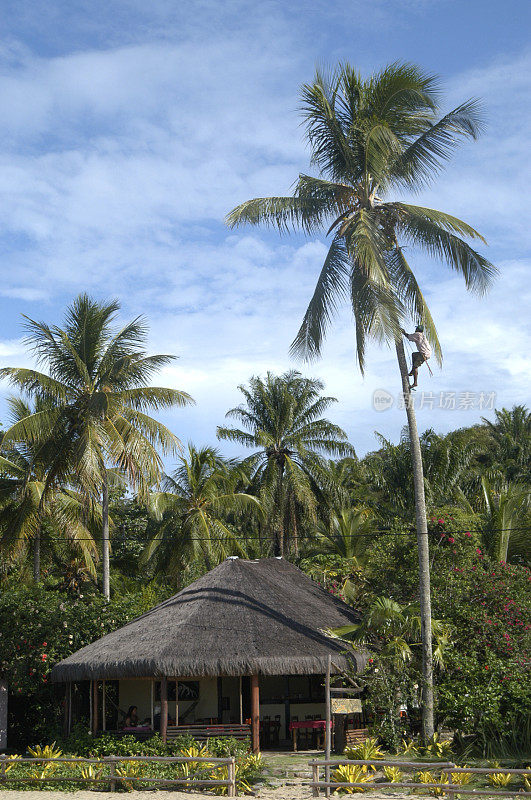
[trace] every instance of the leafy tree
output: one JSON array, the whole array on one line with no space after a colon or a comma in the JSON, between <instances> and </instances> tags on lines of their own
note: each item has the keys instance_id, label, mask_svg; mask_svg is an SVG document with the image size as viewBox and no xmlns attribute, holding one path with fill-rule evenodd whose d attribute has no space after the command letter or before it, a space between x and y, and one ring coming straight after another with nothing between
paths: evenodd
<instances>
[{"instance_id":1,"label":"leafy tree","mask_svg":"<svg viewBox=\"0 0 531 800\"><path fill-rule=\"evenodd\" d=\"M428 739L433 733L433 710L428 541L421 453L414 410L410 398L408 371L402 338L402 326L408 316L422 323L440 361L441 351L435 325L411 266L406 259L404 245L414 246L441 260L464 277L467 288L481 293L487 289L495 268L461 237L484 239L470 225L445 212L384 198L401 187L416 191L433 179L461 139L478 135L480 128L479 108L474 101L467 101L440 118L437 81L413 65L395 63L365 80L348 64L341 65L328 76L317 71L314 81L301 87L302 108L312 163L319 169L319 177L300 175L293 196L251 199L234 209L227 217L230 227L244 223L273 225L283 232L295 227L314 234L326 225L333 238L292 352L307 358L320 355L323 338L340 301L350 299L355 320L358 362L363 372L367 339L394 344L398 361L408 421L414 483L420 569L420 585L424 651L424 734Z\"/></svg>"},{"instance_id":2,"label":"leafy tree","mask_svg":"<svg viewBox=\"0 0 531 800\"><path fill-rule=\"evenodd\" d=\"M415 604L401 605L394 600L384 597L375 597L365 611L362 622L358 624L342 626L331 631L332 635L358 646L365 646L372 652L364 676L357 676L358 682L368 678L368 705L385 709L379 723L378 732L390 745L396 748L399 742L399 707L407 701L412 701L413 707L418 705L415 680L419 679L421 672L421 654L419 650L421 635L421 620L419 607ZM443 670L445 653L449 643L449 626L439 620L432 619L432 629L436 645L434 652L434 661L439 668Z\"/></svg>"},{"instance_id":3,"label":"leafy tree","mask_svg":"<svg viewBox=\"0 0 531 800\"><path fill-rule=\"evenodd\" d=\"M235 491L235 483L238 479L237 469L233 463L222 458L216 449L209 447L197 448L190 444L187 455L180 458L180 464L171 476L165 476L163 480L164 491L152 494L150 498L150 510L159 522L143 557L143 564L153 560L157 570L176 577L189 562L203 561L208 571L231 553L245 556L245 548L238 542L237 533L228 521L228 515L251 509L258 513L260 508L257 498L241 491Z\"/></svg>"},{"instance_id":4,"label":"leafy tree","mask_svg":"<svg viewBox=\"0 0 531 800\"><path fill-rule=\"evenodd\" d=\"M5 367L0 373L29 395L46 400L47 406L17 421L4 435L4 445L37 439L47 442L48 468L43 490L45 494L75 477L75 481L94 504L101 499L102 508L103 576L103 593L107 599L110 595L109 570L109 467L122 472L137 490L144 494L160 478L162 465L157 446L166 452L175 450L179 443L177 437L145 411L186 405L192 400L184 391L148 386L151 376L174 359L169 355L146 355L147 326L143 317L137 317L118 331L112 326L120 307L118 301L103 304L82 293L67 310L63 328L26 318L27 343L39 362L48 367L48 373L26 368Z\"/></svg>"},{"instance_id":5,"label":"leafy tree","mask_svg":"<svg viewBox=\"0 0 531 800\"><path fill-rule=\"evenodd\" d=\"M41 575L41 543L44 535L53 552L58 550L57 538L62 537L82 562L84 567L94 579L96 574L95 561L97 554L93 533L97 524L101 522L101 510L98 505L88 510L81 494L70 487L56 485L45 495L45 488L49 469L46 444L36 435L22 441L3 448L4 455L0 457L0 542L4 555L19 557L24 554L30 544L33 549L33 580L39 582ZM46 413L51 407L49 400L38 397L34 409L21 398L11 396L8 400L11 421L14 425L35 414Z\"/></svg>"},{"instance_id":6,"label":"leafy tree","mask_svg":"<svg viewBox=\"0 0 531 800\"><path fill-rule=\"evenodd\" d=\"M350 455L353 451L343 430L322 416L336 399L320 395L324 387L320 381L302 377L298 371L290 371L278 377L269 372L265 378L251 377L248 387L238 387L245 398L245 403L229 411L226 416L238 419L244 428L217 427L218 437L239 443L256 450L242 462L249 469L251 477L251 489L257 492L266 515L266 526L273 538L275 555L284 555L286 547L286 530L290 531L295 550L297 550L301 519L305 514L315 521L319 478L323 469L322 454Z\"/></svg>"}]
</instances>

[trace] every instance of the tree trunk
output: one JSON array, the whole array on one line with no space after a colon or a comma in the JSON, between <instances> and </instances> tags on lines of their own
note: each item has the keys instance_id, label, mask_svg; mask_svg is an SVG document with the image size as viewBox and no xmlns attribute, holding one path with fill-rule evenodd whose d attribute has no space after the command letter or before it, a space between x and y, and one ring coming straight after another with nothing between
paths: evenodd
<instances>
[{"instance_id":1,"label":"tree trunk","mask_svg":"<svg viewBox=\"0 0 531 800\"><path fill-rule=\"evenodd\" d=\"M41 549L41 542L40 529L36 534L33 540L33 578L36 583L40 581Z\"/></svg>"},{"instance_id":2,"label":"tree trunk","mask_svg":"<svg viewBox=\"0 0 531 800\"><path fill-rule=\"evenodd\" d=\"M408 422L415 500L416 525L419 568L419 590L421 625L423 686L422 687L422 724L424 741L432 737L434 732L433 668L431 622L431 607L429 549L424 487L422 457L414 407L411 401L407 363L402 340L396 340L396 352L402 380L402 387Z\"/></svg>"},{"instance_id":3,"label":"tree trunk","mask_svg":"<svg viewBox=\"0 0 531 800\"><path fill-rule=\"evenodd\" d=\"M285 547L283 501L283 470L282 466L277 465L278 472L276 496L275 523L275 556L283 557Z\"/></svg>"},{"instance_id":4,"label":"tree trunk","mask_svg":"<svg viewBox=\"0 0 531 800\"><path fill-rule=\"evenodd\" d=\"M104 596L108 601L110 598L110 571L109 554L110 550L109 527L109 510L108 481L106 471L104 475L102 493L102 564L103 592Z\"/></svg>"}]
</instances>

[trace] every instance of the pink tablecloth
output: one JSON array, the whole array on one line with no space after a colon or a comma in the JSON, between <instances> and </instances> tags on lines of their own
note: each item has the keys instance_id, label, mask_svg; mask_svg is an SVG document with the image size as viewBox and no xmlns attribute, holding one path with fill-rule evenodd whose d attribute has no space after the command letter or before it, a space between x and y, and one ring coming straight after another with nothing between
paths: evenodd
<instances>
[{"instance_id":1,"label":"pink tablecloth","mask_svg":"<svg viewBox=\"0 0 531 800\"><path fill-rule=\"evenodd\" d=\"M296 721L290 722L289 727L290 732L295 729L317 729L324 730L326 727L326 720L302 720L300 721ZM332 721L330 721L330 725L332 726Z\"/></svg>"},{"instance_id":2,"label":"pink tablecloth","mask_svg":"<svg viewBox=\"0 0 531 800\"><path fill-rule=\"evenodd\" d=\"M149 725L145 725L143 726L125 726L121 729L124 731L131 732L135 732L142 731L142 732L151 730L151 726Z\"/></svg>"}]
</instances>

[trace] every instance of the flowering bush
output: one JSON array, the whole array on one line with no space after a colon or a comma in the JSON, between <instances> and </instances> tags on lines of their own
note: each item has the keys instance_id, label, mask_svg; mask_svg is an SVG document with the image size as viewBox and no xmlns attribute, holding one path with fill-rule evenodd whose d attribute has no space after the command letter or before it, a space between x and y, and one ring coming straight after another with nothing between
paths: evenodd
<instances>
[{"instance_id":1,"label":"flowering bush","mask_svg":"<svg viewBox=\"0 0 531 800\"><path fill-rule=\"evenodd\" d=\"M531 574L528 568L493 562L481 552L464 566L457 566L446 576L445 597L434 590L434 614L446 617L453 625L453 645L447 656L446 670L440 677L438 691L438 710L452 728L463 734L475 734L482 755L493 755L501 745L512 750L525 749L525 741L530 732L531 696L529 645L531 628L529 587Z\"/></svg>"}]
</instances>

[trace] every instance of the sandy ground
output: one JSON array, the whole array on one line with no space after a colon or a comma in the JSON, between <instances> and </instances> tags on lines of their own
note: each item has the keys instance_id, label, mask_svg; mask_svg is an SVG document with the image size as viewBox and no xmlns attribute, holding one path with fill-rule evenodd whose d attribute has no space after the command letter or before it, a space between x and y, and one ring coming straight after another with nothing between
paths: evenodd
<instances>
[{"instance_id":1,"label":"sandy ground","mask_svg":"<svg viewBox=\"0 0 531 800\"><path fill-rule=\"evenodd\" d=\"M131 797L131 800L212 800L216 795L191 792L165 791L154 790L150 791L136 791L132 794L86 791L79 791L70 793L49 791L0 791L0 800L116 800L122 798ZM255 796L267 800L308 800L312 799L311 787L304 786L302 780L295 779L287 780L283 786L257 788ZM421 795L399 794L394 792L376 793L371 793L365 796L371 800L396 800L400 798L417 798Z\"/></svg>"}]
</instances>

